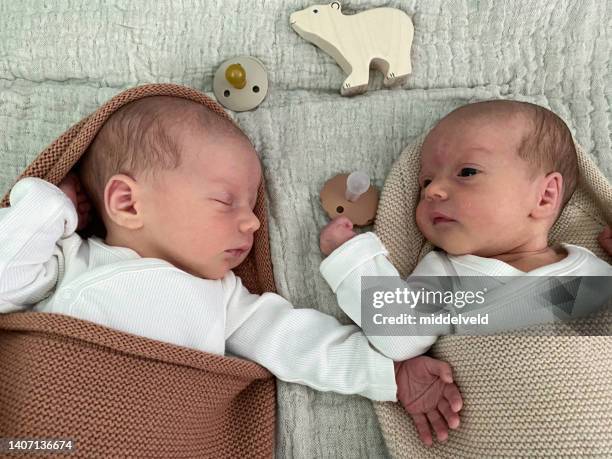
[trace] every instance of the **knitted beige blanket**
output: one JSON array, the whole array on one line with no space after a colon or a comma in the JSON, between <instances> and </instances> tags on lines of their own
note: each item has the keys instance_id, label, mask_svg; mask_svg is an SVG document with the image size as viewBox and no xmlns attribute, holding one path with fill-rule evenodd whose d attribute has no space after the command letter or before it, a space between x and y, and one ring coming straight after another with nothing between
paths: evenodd
<instances>
[{"instance_id":1,"label":"knitted beige blanket","mask_svg":"<svg viewBox=\"0 0 612 459\"><path fill-rule=\"evenodd\" d=\"M569 323L556 323L493 336L442 336L431 349L431 355L449 362L453 367L456 381L464 397L460 429L451 432L447 442L428 449L421 444L411 421L398 404L378 403L375 408L390 453L395 457L424 458L543 457L610 457L612 450L612 303L608 307L593 316ZM391 260L404 278L412 271L418 262L432 247L418 230L414 216L419 194L417 180L421 142L417 142L404 150L394 165L384 185L375 226L375 230L389 251ZM549 243L564 242L584 246L608 262L612 261L595 240L604 224L612 222L612 187L582 149L578 148L580 180L576 191L551 231Z\"/></svg>"}]
</instances>

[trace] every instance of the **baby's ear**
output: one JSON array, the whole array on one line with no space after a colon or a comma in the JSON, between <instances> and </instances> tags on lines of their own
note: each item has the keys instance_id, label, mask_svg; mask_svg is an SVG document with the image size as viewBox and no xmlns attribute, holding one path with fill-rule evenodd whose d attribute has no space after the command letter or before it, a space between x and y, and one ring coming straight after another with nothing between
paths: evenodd
<instances>
[{"instance_id":1,"label":"baby's ear","mask_svg":"<svg viewBox=\"0 0 612 459\"><path fill-rule=\"evenodd\" d=\"M540 186L538 192L538 200L534 208L531 213L531 217L539 219L546 218L555 218L559 211L561 204L563 193L563 178L561 174L557 172L553 172L548 174L540 180Z\"/></svg>"},{"instance_id":2,"label":"baby's ear","mask_svg":"<svg viewBox=\"0 0 612 459\"><path fill-rule=\"evenodd\" d=\"M142 216L140 210L140 203L138 197L138 185L134 179L124 174L115 174L107 182L104 192L104 206L109 219L117 225L124 228L133 230L141 228L143 225Z\"/></svg>"}]
</instances>

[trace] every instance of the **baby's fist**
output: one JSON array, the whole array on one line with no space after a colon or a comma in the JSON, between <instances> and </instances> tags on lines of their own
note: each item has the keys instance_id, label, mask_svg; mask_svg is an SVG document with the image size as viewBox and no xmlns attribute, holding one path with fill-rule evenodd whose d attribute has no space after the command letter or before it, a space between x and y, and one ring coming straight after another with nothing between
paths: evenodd
<instances>
[{"instance_id":1,"label":"baby's fist","mask_svg":"<svg viewBox=\"0 0 612 459\"><path fill-rule=\"evenodd\" d=\"M81 184L79 177L74 172L69 172L63 180L59 183L58 188L63 191L72 202L77 210L78 220L77 230L81 230L86 227L90 219L91 203Z\"/></svg>"},{"instance_id":2,"label":"baby's fist","mask_svg":"<svg viewBox=\"0 0 612 459\"><path fill-rule=\"evenodd\" d=\"M356 235L356 234L353 230L353 223L347 218L342 216L336 218L333 220L323 228L320 234L320 251L326 256L330 254L341 245Z\"/></svg>"}]
</instances>

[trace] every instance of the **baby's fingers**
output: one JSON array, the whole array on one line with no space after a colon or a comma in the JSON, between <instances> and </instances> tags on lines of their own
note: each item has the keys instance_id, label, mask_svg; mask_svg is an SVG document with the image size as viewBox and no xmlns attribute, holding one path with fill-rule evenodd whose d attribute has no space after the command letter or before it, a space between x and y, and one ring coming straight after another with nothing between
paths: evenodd
<instances>
[{"instance_id":1,"label":"baby's fingers","mask_svg":"<svg viewBox=\"0 0 612 459\"><path fill-rule=\"evenodd\" d=\"M438 409L444 418L449 428L454 429L458 428L460 423L460 419L458 414L452 410L448 402L445 398L442 398L438 405Z\"/></svg>"},{"instance_id":2,"label":"baby's fingers","mask_svg":"<svg viewBox=\"0 0 612 459\"><path fill-rule=\"evenodd\" d=\"M452 410L452 411L456 413L460 411L463 406L463 402L461 394L459 390L453 382L452 384L446 384L443 394L445 398Z\"/></svg>"},{"instance_id":3,"label":"baby's fingers","mask_svg":"<svg viewBox=\"0 0 612 459\"><path fill-rule=\"evenodd\" d=\"M416 429L420 438L422 442L428 446L432 446L433 441L430 429L429 423L425 415L421 413L416 414L411 415L413 419Z\"/></svg>"},{"instance_id":4,"label":"baby's fingers","mask_svg":"<svg viewBox=\"0 0 612 459\"><path fill-rule=\"evenodd\" d=\"M444 419L436 409L435 409L427 413L427 417L433 428L436 433L437 440L444 443L448 438L448 427L446 422Z\"/></svg>"},{"instance_id":5,"label":"baby's fingers","mask_svg":"<svg viewBox=\"0 0 612 459\"><path fill-rule=\"evenodd\" d=\"M334 219L330 224L331 226L335 226L348 229L350 230L353 228L353 224L350 219L344 216L339 216Z\"/></svg>"},{"instance_id":6,"label":"baby's fingers","mask_svg":"<svg viewBox=\"0 0 612 459\"><path fill-rule=\"evenodd\" d=\"M425 356L425 361L427 365L427 369L430 373L430 374L439 376L443 382L448 383L453 383L453 378L452 369L449 363L447 362Z\"/></svg>"}]
</instances>

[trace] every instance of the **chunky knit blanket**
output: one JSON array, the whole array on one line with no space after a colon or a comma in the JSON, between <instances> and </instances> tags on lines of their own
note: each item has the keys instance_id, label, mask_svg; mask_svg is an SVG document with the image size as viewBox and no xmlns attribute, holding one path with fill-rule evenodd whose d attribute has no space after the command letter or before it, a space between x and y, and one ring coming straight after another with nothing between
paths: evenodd
<instances>
[{"instance_id":1,"label":"chunky knit blanket","mask_svg":"<svg viewBox=\"0 0 612 459\"><path fill-rule=\"evenodd\" d=\"M458 431L451 431L448 442L427 450L420 442L410 419L397 404L378 403L376 409L390 453L395 457L460 458L538 456L594 457L612 452L612 320L612 300L596 314L576 321L537 326L494 336L450 336L440 338L431 349L431 355L451 363L466 406L461 412L462 424ZM407 147L394 165L385 183L375 224L376 232L390 252L390 258L403 277L409 274L423 256L432 249L417 228L414 216L419 194L418 181L420 141ZM612 223L612 187L583 150L578 146L579 182L576 190L551 231L550 244L563 242L585 246L609 263L612 259L597 243L596 237L606 223Z\"/></svg>"},{"instance_id":2,"label":"chunky knit blanket","mask_svg":"<svg viewBox=\"0 0 612 459\"><path fill-rule=\"evenodd\" d=\"M275 381L270 373L252 362L205 353L120 332L63 315L34 313L13 313L0 316L0 438L64 439L72 441L76 457L266 457L273 455L275 427ZM85 152L108 117L127 103L149 96L162 95L180 97L203 104L223 117L228 117L217 103L193 89L171 84L153 84L130 89L119 94L64 133L38 156L21 175L39 177L57 185ZM254 211L262 222L262 229L256 233L253 249L247 258L235 271L254 294L275 290L270 261L264 189L262 183ZM0 204L8 205L8 193Z\"/></svg>"},{"instance_id":3,"label":"chunky knit blanket","mask_svg":"<svg viewBox=\"0 0 612 459\"><path fill-rule=\"evenodd\" d=\"M317 308L347 321L336 305L335 297L319 274L318 230L328 221L317 197L325 181L337 173L364 169L380 187L401 151L449 111L471 101L500 97L515 98L545 105L566 119L575 137L609 181L612 177L612 112L610 108L612 21L612 3L598 0L512 0L346 0L341 7L346 14L380 6L400 8L412 17L415 29L412 50L413 72L402 88L382 89L382 75L372 72L369 92L352 98L340 97L339 89L346 76L332 58L298 36L290 27L288 15L320 1L294 0L193 0L154 2L146 0L91 0L86 2L25 0L0 2L0 193L6 191L34 157L53 139L120 91L143 83L174 82L211 93L214 72L225 59L245 53L259 58L269 71L270 93L257 110L234 115L258 148L265 169L272 263L278 291L299 307ZM278 383L277 454L281 457L379 457L387 455L386 442L370 402L364 398L317 392L296 384Z\"/></svg>"}]
</instances>

